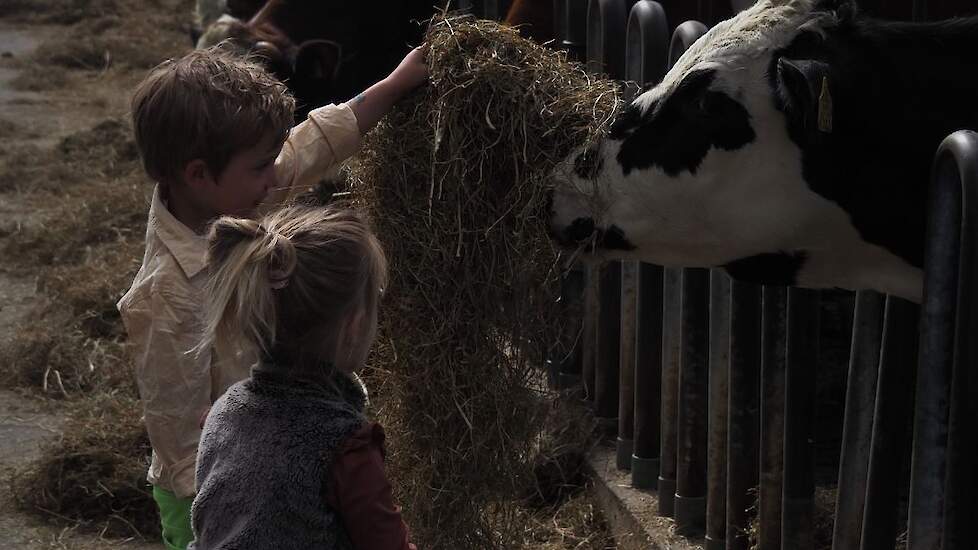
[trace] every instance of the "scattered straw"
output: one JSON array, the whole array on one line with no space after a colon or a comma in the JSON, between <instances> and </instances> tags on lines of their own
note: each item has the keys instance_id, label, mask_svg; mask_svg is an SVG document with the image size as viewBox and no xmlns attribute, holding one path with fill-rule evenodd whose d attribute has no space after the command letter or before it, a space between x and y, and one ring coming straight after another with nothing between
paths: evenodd
<instances>
[{"instance_id":1,"label":"scattered straw","mask_svg":"<svg viewBox=\"0 0 978 550\"><path fill-rule=\"evenodd\" d=\"M393 111L369 136L350 171L353 201L368 212L391 260L392 282L385 302L380 343L375 363L385 376L382 389L390 398L380 416L389 427L395 482L411 526L423 546L435 548L516 547L525 519L500 503L520 496L533 482L532 468L550 403L539 369L546 355L559 356L566 350L555 348L561 321L554 306L563 262L546 234L548 175L571 151L597 137L619 104L616 84L588 76L581 66L567 62L564 54L537 45L492 22L449 16L434 20L426 41L432 83Z\"/></svg>"},{"instance_id":2,"label":"scattered straw","mask_svg":"<svg viewBox=\"0 0 978 550\"><path fill-rule=\"evenodd\" d=\"M86 524L109 536L156 537L159 531L159 519L145 479L149 446L141 420L141 408L136 400L128 396L103 393L93 398L72 404L70 417L64 428L64 437L46 446L41 461L15 474L11 480L12 491L21 507L59 521Z\"/></svg>"}]
</instances>

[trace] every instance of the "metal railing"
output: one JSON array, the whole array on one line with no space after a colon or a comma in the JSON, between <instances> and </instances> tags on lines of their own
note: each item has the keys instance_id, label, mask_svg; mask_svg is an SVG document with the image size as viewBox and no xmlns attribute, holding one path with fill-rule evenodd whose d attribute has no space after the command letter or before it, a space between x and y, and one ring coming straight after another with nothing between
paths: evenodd
<instances>
[{"instance_id":1,"label":"metal railing","mask_svg":"<svg viewBox=\"0 0 978 550\"><path fill-rule=\"evenodd\" d=\"M557 383L564 387L580 384L596 415L616 441L618 467L630 471L634 488L657 491L660 515L674 517L680 534L705 534L708 550L746 550L752 514L758 515L757 549L813 549L815 476L814 449L819 293L811 290L757 286L730 280L721 270L669 269L637 262L613 263L571 271L563 283L564 301L583 301L583 324L575 352L555 366ZM969 527L978 524L978 506L972 497L978 486L978 303L973 282L978 254L978 133L958 132L945 139L935 157L928 221L924 305L867 291L856 294L848 372L832 545L836 550L894 548L903 529L900 487L911 469L907 540L910 550L978 548ZM708 27L697 21L669 22L670 6L682 13L692 4L666 0L555 0L556 42L593 71L645 85L654 83ZM697 3L699 17L711 23L733 6L738 10L752 3L703 0ZM914 0L914 13L923 14L926 2ZM498 5L481 15L499 13Z\"/></svg>"}]
</instances>

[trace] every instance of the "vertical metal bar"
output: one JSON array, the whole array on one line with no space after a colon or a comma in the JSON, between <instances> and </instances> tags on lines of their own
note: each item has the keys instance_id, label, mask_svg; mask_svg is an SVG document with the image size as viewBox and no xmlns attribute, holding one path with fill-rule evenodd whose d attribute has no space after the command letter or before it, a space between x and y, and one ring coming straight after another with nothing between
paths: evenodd
<instances>
[{"instance_id":1,"label":"vertical metal bar","mask_svg":"<svg viewBox=\"0 0 978 550\"><path fill-rule=\"evenodd\" d=\"M669 52L669 66L671 67L692 44L701 36L707 32L707 27L702 23L698 21L686 21L676 27L671 40Z\"/></svg>"},{"instance_id":2,"label":"vertical metal bar","mask_svg":"<svg viewBox=\"0 0 978 550\"><path fill-rule=\"evenodd\" d=\"M677 486L675 500L676 533L686 535L701 533L705 527L708 425L709 329L709 271L705 269L683 269L681 338L678 411Z\"/></svg>"},{"instance_id":3,"label":"vertical metal bar","mask_svg":"<svg viewBox=\"0 0 978 550\"><path fill-rule=\"evenodd\" d=\"M782 509L784 413L785 409L786 291L785 287L765 287L763 291L763 305L761 399L761 442L759 507L759 533L758 550L781 550L781 515Z\"/></svg>"},{"instance_id":4,"label":"vertical metal bar","mask_svg":"<svg viewBox=\"0 0 978 550\"><path fill-rule=\"evenodd\" d=\"M913 455L908 534L908 546L910 550L940 549L942 545L945 507L949 411L956 318L955 304L958 298L958 256L961 245L961 187L953 151L947 150L957 133L944 140L935 158L928 208L924 286L922 309L922 327L915 410Z\"/></svg>"},{"instance_id":5,"label":"vertical metal bar","mask_svg":"<svg viewBox=\"0 0 978 550\"><path fill-rule=\"evenodd\" d=\"M635 376L636 342L638 267L638 262L621 262L621 286L620 345L618 433L616 443L616 461L618 469L629 470L631 466L631 458L633 453Z\"/></svg>"},{"instance_id":6,"label":"vertical metal bar","mask_svg":"<svg viewBox=\"0 0 978 550\"><path fill-rule=\"evenodd\" d=\"M788 291L788 320L786 342L784 469L784 479L782 513L782 547L803 550L814 549L814 457L813 438L814 430L816 374L818 347L818 293L807 289L793 288Z\"/></svg>"},{"instance_id":7,"label":"vertical metal bar","mask_svg":"<svg viewBox=\"0 0 978 550\"><path fill-rule=\"evenodd\" d=\"M978 264L978 244L975 239L978 222L978 135L972 131L957 134L957 168L961 215L958 266L955 342L949 416L947 489L944 532L945 530L944 550L970 549L978 545L974 531L978 521L978 507L974 493L978 486L978 475L974 466L978 463L978 337L978 292L975 287Z\"/></svg>"},{"instance_id":8,"label":"vertical metal bar","mask_svg":"<svg viewBox=\"0 0 978 550\"><path fill-rule=\"evenodd\" d=\"M608 262L599 268L599 308L596 350L595 389L595 416L608 435L612 435L616 431L617 423L619 388L619 367L621 316L621 262Z\"/></svg>"},{"instance_id":9,"label":"vertical metal bar","mask_svg":"<svg viewBox=\"0 0 978 550\"><path fill-rule=\"evenodd\" d=\"M865 502L862 514L861 546L850 546L864 550L874 550L880 548L893 548L897 537L898 510L901 484L897 482L903 474L905 457L910 437L910 404L913 399L913 384L918 352L918 334L919 306L889 295L885 303L884 324L878 372L869 466L865 482Z\"/></svg>"},{"instance_id":10,"label":"vertical metal bar","mask_svg":"<svg viewBox=\"0 0 978 550\"><path fill-rule=\"evenodd\" d=\"M638 266L636 329L636 349L634 413L634 446L631 465L633 486L640 488L656 488L659 474L660 420L660 395L662 376L663 271L661 267L643 263ZM665 27L665 15L660 4L649 0L641 0L631 9L626 30L626 78L643 84L660 78L665 69L665 52L668 45L668 31Z\"/></svg>"},{"instance_id":11,"label":"vertical metal bar","mask_svg":"<svg viewBox=\"0 0 978 550\"><path fill-rule=\"evenodd\" d=\"M759 461L761 341L761 286L733 281L731 287L730 336L728 453L726 542L728 550L748 550L750 546L748 531L750 520L749 510L754 506L753 490L758 485Z\"/></svg>"},{"instance_id":12,"label":"vertical metal bar","mask_svg":"<svg viewBox=\"0 0 978 550\"><path fill-rule=\"evenodd\" d=\"M943 550L975 547L969 532L978 516L972 493L977 483L973 462L978 458L978 426L974 417L978 409L975 404L975 366L978 361L978 343L975 338L978 321L978 304L973 286L975 265L978 261L974 235L978 209L975 195L978 184L978 133L958 130L943 141L935 157L928 208L920 363L918 374L910 505L909 550L939 548Z\"/></svg>"},{"instance_id":13,"label":"vertical metal bar","mask_svg":"<svg viewBox=\"0 0 978 550\"><path fill-rule=\"evenodd\" d=\"M730 279L723 271L714 270L710 272L709 341L710 352L709 361L709 392L707 500L706 515L706 550L724 550L726 531L727 450L728 418L728 398L729 392L728 379L730 360L731 284Z\"/></svg>"},{"instance_id":14,"label":"vertical metal bar","mask_svg":"<svg viewBox=\"0 0 978 550\"><path fill-rule=\"evenodd\" d=\"M615 79L624 79L625 57L625 27L627 23L628 12L625 0L590 0L588 4L587 21L587 67L589 72L596 74L604 73Z\"/></svg>"},{"instance_id":15,"label":"vertical metal bar","mask_svg":"<svg viewBox=\"0 0 978 550\"><path fill-rule=\"evenodd\" d=\"M660 3L650 0L641 0L633 6L629 15L626 36L626 59L625 78L643 85L658 83L666 72L668 60L668 51L670 37L665 12Z\"/></svg>"},{"instance_id":16,"label":"vertical metal bar","mask_svg":"<svg viewBox=\"0 0 978 550\"><path fill-rule=\"evenodd\" d=\"M674 517L674 498L676 490L677 452L678 379L679 375L681 307L682 301L682 269L665 269L664 281L663 348L661 398L661 427L660 472L658 482L658 491L660 515Z\"/></svg>"},{"instance_id":17,"label":"vertical metal bar","mask_svg":"<svg viewBox=\"0 0 978 550\"><path fill-rule=\"evenodd\" d=\"M556 44L562 45L567 37L567 16L566 18L568 0L553 0L554 39Z\"/></svg>"},{"instance_id":18,"label":"vertical metal bar","mask_svg":"<svg viewBox=\"0 0 978 550\"><path fill-rule=\"evenodd\" d=\"M660 428L660 394L662 386L663 337L663 268L642 263L639 267L637 326L636 330L638 335L636 354L635 385L634 450L632 458L632 485L638 488L649 489L656 488L659 474Z\"/></svg>"},{"instance_id":19,"label":"vertical metal bar","mask_svg":"<svg viewBox=\"0 0 978 550\"><path fill-rule=\"evenodd\" d=\"M598 266L590 263L585 266L584 314L582 324L581 350L582 358L582 369L584 397L588 401L594 402L595 394L596 348L599 307L598 294Z\"/></svg>"},{"instance_id":20,"label":"vertical metal bar","mask_svg":"<svg viewBox=\"0 0 978 550\"><path fill-rule=\"evenodd\" d=\"M884 296L874 291L859 291L856 298L847 385L844 422L835 519L833 537L833 549L857 549L860 545L870 452L882 331Z\"/></svg>"},{"instance_id":21,"label":"vertical metal bar","mask_svg":"<svg viewBox=\"0 0 978 550\"><path fill-rule=\"evenodd\" d=\"M568 56L573 60L584 61L586 53L587 21L588 0L566 0L565 24L564 28L565 34L562 46L568 52Z\"/></svg>"}]
</instances>

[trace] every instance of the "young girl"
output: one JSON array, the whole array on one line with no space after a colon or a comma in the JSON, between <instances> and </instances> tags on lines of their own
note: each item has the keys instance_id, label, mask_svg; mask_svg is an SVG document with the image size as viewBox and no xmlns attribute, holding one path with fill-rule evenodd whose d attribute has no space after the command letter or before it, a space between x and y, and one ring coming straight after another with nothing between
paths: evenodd
<instances>
[{"instance_id":1,"label":"young girl","mask_svg":"<svg viewBox=\"0 0 978 550\"><path fill-rule=\"evenodd\" d=\"M214 403L202 430L196 468L197 494L192 507L192 524L195 540L188 548L200 550L231 549L413 549L383 470L383 430L362 415L367 395L355 372L362 367L375 336L379 295L386 282L386 262L382 249L362 218L350 210L291 206L257 221L224 216L214 223L209 234L209 282L205 305L204 350L221 338L241 339L257 348L262 359L248 379L234 385Z\"/></svg>"}]
</instances>

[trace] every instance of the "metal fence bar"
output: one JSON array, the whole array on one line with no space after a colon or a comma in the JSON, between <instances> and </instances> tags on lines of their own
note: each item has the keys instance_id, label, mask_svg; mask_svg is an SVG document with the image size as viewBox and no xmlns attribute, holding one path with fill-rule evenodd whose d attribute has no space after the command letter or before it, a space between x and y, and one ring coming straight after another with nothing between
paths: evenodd
<instances>
[{"instance_id":1,"label":"metal fence bar","mask_svg":"<svg viewBox=\"0 0 978 550\"><path fill-rule=\"evenodd\" d=\"M681 309L682 269L665 269L663 289L664 300L662 353L660 474L658 481L659 513L663 516L674 517L674 496L676 491L678 391Z\"/></svg>"},{"instance_id":2,"label":"metal fence bar","mask_svg":"<svg viewBox=\"0 0 978 550\"><path fill-rule=\"evenodd\" d=\"M706 33L707 27L702 23L698 21L686 21L676 27L671 40L669 52L669 66L671 67L692 44L701 36Z\"/></svg>"},{"instance_id":3,"label":"metal fence bar","mask_svg":"<svg viewBox=\"0 0 978 550\"><path fill-rule=\"evenodd\" d=\"M760 525L757 550L781 550L781 524L783 477L785 391L786 309L786 289L782 287L765 287L763 291L762 334L760 472L760 480L758 510Z\"/></svg>"},{"instance_id":4,"label":"metal fence bar","mask_svg":"<svg viewBox=\"0 0 978 550\"><path fill-rule=\"evenodd\" d=\"M865 500L860 548L864 550L874 550L880 548L893 548L897 538L900 484L895 482L903 477L907 450L910 439L910 404L913 400L913 384L918 352L918 335L919 305L889 295L886 300L876 396L869 465L865 483Z\"/></svg>"},{"instance_id":5,"label":"metal fence bar","mask_svg":"<svg viewBox=\"0 0 978 550\"><path fill-rule=\"evenodd\" d=\"M598 326L599 303L598 298L598 277L599 271L598 267L592 264L587 264L584 269L585 274L584 301L584 308L582 326L582 335L580 340L582 360L583 392L585 400L593 402L595 397L596 349Z\"/></svg>"},{"instance_id":6,"label":"metal fence bar","mask_svg":"<svg viewBox=\"0 0 978 550\"><path fill-rule=\"evenodd\" d=\"M596 74L604 73L615 79L623 79L625 70L625 33L628 15L626 0L590 0L588 4L587 19L587 68L589 72Z\"/></svg>"},{"instance_id":7,"label":"metal fence bar","mask_svg":"<svg viewBox=\"0 0 978 550\"><path fill-rule=\"evenodd\" d=\"M952 135L957 161L956 179L952 174L938 170L938 176L958 181L961 207L960 240L957 267L958 275L954 359L950 400L945 515L945 530L944 550L974 549L978 542L974 529L978 522L978 509L974 492L978 487L978 475L975 470L978 459L978 337L978 291L975 287L978 264L978 243L975 239L978 221L978 134L967 132Z\"/></svg>"},{"instance_id":8,"label":"metal fence bar","mask_svg":"<svg viewBox=\"0 0 978 550\"><path fill-rule=\"evenodd\" d=\"M625 78L643 85L658 83L667 71L669 42L670 38L665 11L659 3L651 0L640 0L631 9L628 20L626 36L626 57Z\"/></svg>"},{"instance_id":9,"label":"metal fence bar","mask_svg":"<svg viewBox=\"0 0 978 550\"><path fill-rule=\"evenodd\" d=\"M921 341L915 412L914 439L908 537L910 550L974 547L967 545L967 528L974 515L974 504L968 502L967 492L974 489L975 472L968 472L975 454L975 419L967 416L974 411L974 395L969 396L972 403L962 403L974 389L975 362L978 357L974 335L978 321L978 308L972 287L976 250L973 235L978 206L974 196L978 178L978 133L960 130L944 139L935 157L928 209Z\"/></svg>"},{"instance_id":10,"label":"metal fence bar","mask_svg":"<svg viewBox=\"0 0 978 550\"><path fill-rule=\"evenodd\" d=\"M846 394L845 415L839 472L838 490L833 537L833 548L837 550L859 548L861 537L870 454L882 332L884 295L873 291L859 291L856 298Z\"/></svg>"},{"instance_id":11,"label":"metal fence bar","mask_svg":"<svg viewBox=\"0 0 978 550\"><path fill-rule=\"evenodd\" d=\"M706 550L725 550L726 520L727 456L729 374L731 338L730 334L731 280L723 271L714 270L710 273L709 340L709 402L707 466L706 546Z\"/></svg>"},{"instance_id":12,"label":"metal fence bar","mask_svg":"<svg viewBox=\"0 0 978 550\"><path fill-rule=\"evenodd\" d=\"M639 283L637 291L637 339L635 379L634 447L631 470L633 487L645 489L657 488L660 466L659 456L660 448L660 401L663 376L662 372L663 358L663 268L648 264L639 264Z\"/></svg>"},{"instance_id":13,"label":"metal fence bar","mask_svg":"<svg viewBox=\"0 0 978 550\"><path fill-rule=\"evenodd\" d=\"M683 269L682 292L681 335L678 411L677 482L675 500L676 533L687 535L699 533L705 528L708 425L708 391L710 336L709 331L709 303L710 275L707 269Z\"/></svg>"},{"instance_id":14,"label":"metal fence bar","mask_svg":"<svg viewBox=\"0 0 978 550\"><path fill-rule=\"evenodd\" d=\"M627 470L631 469L631 458L633 454L635 377L638 274L638 262L621 262L621 284L620 347L618 431L616 442L616 464L619 469Z\"/></svg>"},{"instance_id":15,"label":"metal fence bar","mask_svg":"<svg viewBox=\"0 0 978 550\"><path fill-rule=\"evenodd\" d=\"M567 51L570 58L579 61L584 59L586 51L587 33L587 18L588 0L566 0L564 18L564 36L561 46Z\"/></svg>"},{"instance_id":16,"label":"metal fence bar","mask_svg":"<svg viewBox=\"0 0 978 550\"><path fill-rule=\"evenodd\" d=\"M567 6L568 0L553 0L553 32L554 44L562 45L567 36Z\"/></svg>"},{"instance_id":17,"label":"metal fence bar","mask_svg":"<svg viewBox=\"0 0 978 550\"><path fill-rule=\"evenodd\" d=\"M663 278L662 268L648 264L637 264L636 309L636 347L633 452L631 459L632 485L638 488L656 488L659 474L659 448L661 369L662 362ZM626 78L642 84L658 81L664 75L669 36L663 9L658 3L650 0L641 0L630 10L626 34Z\"/></svg>"},{"instance_id":18,"label":"metal fence bar","mask_svg":"<svg viewBox=\"0 0 978 550\"><path fill-rule=\"evenodd\" d=\"M762 287L741 282L733 281L731 287L729 389L727 504L726 541L728 550L748 550L750 546L748 531L751 515L749 511L754 507L754 490L758 483L759 464L761 340L762 315L761 310Z\"/></svg>"},{"instance_id":19,"label":"metal fence bar","mask_svg":"<svg viewBox=\"0 0 978 550\"><path fill-rule=\"evenodd\" d=\"M819 297L816 291L792 287L788 292L786 368L785 381L784 484L783 491L781 536L783 548L802 550L814 548L814 450L813 441L814 433L816 374L818 349L818 331Z\"/></svg>"},{"instance_id":20,"label":"metal fence bar","mask_svg":"<svg viewBox=\"0 0 978 550\"><path fill-rule=\"evenodd\" d=\"M609 262L596 269L599 273L599 295L595 369L595 403L594 412L598 421L609 435L614 435L617 425L619 383L621 299L621 262Z\"/></svg>"}]
</instances>

